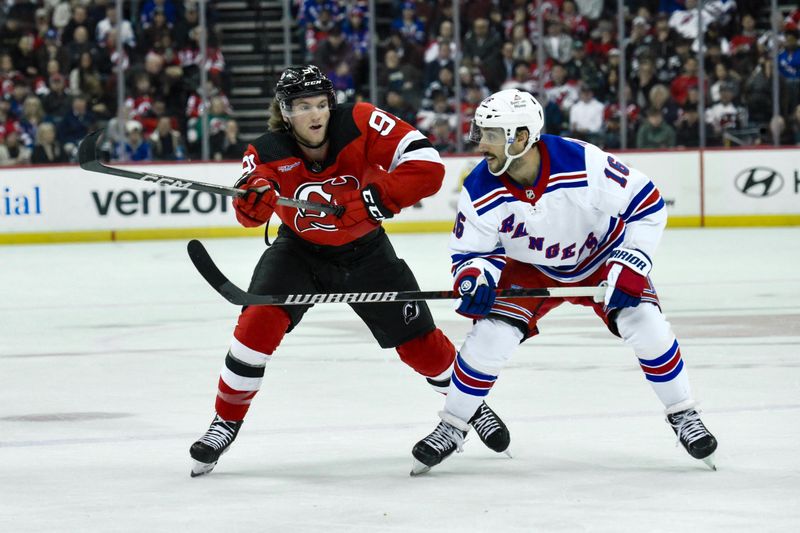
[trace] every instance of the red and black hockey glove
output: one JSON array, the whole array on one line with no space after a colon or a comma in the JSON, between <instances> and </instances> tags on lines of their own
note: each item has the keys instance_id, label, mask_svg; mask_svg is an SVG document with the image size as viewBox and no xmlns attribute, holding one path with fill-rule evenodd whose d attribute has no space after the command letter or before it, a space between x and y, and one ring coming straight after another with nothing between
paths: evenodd
<instances>
[{"instance_id":1,"label":"red and black hockey glove","mask_svg":"<svg viewBox=\"0 0 800 533\"><path fill-rule=\"evenodd\" d=\"M335 224L337 228L342 229L349 228L367 220L378 222L394 216L394 212L388 208L382 200L378 186L373 183L360 190L349 191L338 196L335 202L336 204L344 207L344 211L340 217L336 219Z\"/></svg>"},{"instance_id":2,"label":"red and black hockey glove","mask_svg":"<svg viewBox=\"0 0 800 533\"><path fill-rule=\"evenodd\" d=\"M496 284L489 273L478 268L468 267L461 271L458 275L455 282L455 288L462 296L456 312L462 315L476 320L485 317L491 310L496 298L495 288Z\"/></svg>"},{"instance_id":3,"label":"red and black hockey glove","mask_svg":"<svg viewBox=\"0 0 800 533\"><path fill-rule=\"evenodd\" d=\"M652 267L651 259L639 249L617 248L612 252L611 257L607 260L604 274L608 284L604 300L606 311L622 308L638 306L644 291L649 285L647 277Z\"/></svg>"},{"instance_id":4,"label":"red and black hockey glove","mask_svg":"<svg viewBox=\"0 0 800 533\"><path fill-rule=\"evenodd\" d=\"M248 181L239 187L248 190L244 196L234 198L233 203L237 219L243 227L257 227L267 222L273 214L278 199L277 184L274 182L262 177L251 177Z\"/></svg>"}]
</instances>

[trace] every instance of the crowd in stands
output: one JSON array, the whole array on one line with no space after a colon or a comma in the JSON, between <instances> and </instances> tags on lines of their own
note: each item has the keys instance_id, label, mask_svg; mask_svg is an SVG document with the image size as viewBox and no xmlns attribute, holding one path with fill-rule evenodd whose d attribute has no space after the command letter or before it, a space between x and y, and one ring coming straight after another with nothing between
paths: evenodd
<instances>
[{"instance_id":1,"label":"crowd in stands","mask_svg":"<svg viewBox=\"0 0 800 533\"><path fill-rule=\"evenodd\" d=\"M768 3L752 0L705 0L698 19L697 0L627 0L625 44L618 45L616 0L542 0L543 34L540 39L535 0L472 0L460 3L462 57L458 72L455 66L456 51L452 2L396 1L390 30L377 34L379 106L420 127L443 153L456 151L457 117L461 113L464 139L475 108L485 96L500 89L519 88L534 93L546 110L546 132L584 139L610 149L621 147L622 112L627 120L627 147L655 149L699 146L699 121L705 121L708 146L770 144L776 131L782 144L800 144L800 51L797 46L800 8L782 11L778 37L771 35ZM298 14L309 61L315 61L335 82L342 100L357 100L368 93L366 13L363 1L304 0ZM702 23L705 46L705 116L699 117L699 27ZM776 47L779 55L780 116L772 117L773 51ZM619 65L624 60L626 76L624 85L626 110L619 110ZM463 89L461 102L454 96L457 76ZM544 62L539 66L538 41L543 49Z\"/></svg>"},{"instance_id":2,"label":"crowd in stands","mask_svg":"<svg viewBox=\"0 0 800 533\"><path fill-rule=\"evenodd\" d=\"M127 161L180 160L199 156L202 100L198 92L201 67L207 72L212 156L216 159L239 159L244 148L238 138L238 128L226 95L230 84L214 23L213 2L208 2L208 48L205 64L201 65L198 5L195 1L169 0L124 1L123 21L118 25L115 0L0 0L0 165L75 162L77 143L93 129L106 126L108 134L102 148L111 159ZM120 74L125 88L124 111L118 114L117 89ZM117 42L122 41L122 54L119 58Z\"/></svg>"},{"instance_id":3,"label":"crowd in stands","mask_svg":"<svg viewBox=\"0 0 800 533\"><path fill-rule=\"evenodd\" d=\"M377 61L378 105L421 129L441 152L455 152L459 134L466 150L469 122L480 100L498 89L519 88L532 92L545 107L547 132L584 139L610 149L620 148L625 114L627 147L653 149L699 146L699 122L706 123L707 146L771 144L775 133L784 145L800 145L800 7L781 11L780 33L772 35L766 2L755 0L705 0L698 17L697 0L627 0L625 41L618 45L616 0L543 0L541 37L535 0L470 0L460 2L461 62L458 68L452 3L408 0L389 3L391 22L377 28L377 57L371 58L367 0L292 0L306 61L316 63L333 81L340 101L356 101L369 95L369 61ZM179 160L200 157L203 108L199 92L201 67L206 72L209 98L208 121L213 159L239 159L244 148L228 97L232 85L215 24L215 1L207 2L208 52L202 65L199 40L203 37L196 0L134 0L124 2L123 19L118 25L115 0L0 0L0 165L75 161L77 144L89 131L106 126L109 133L102 149L114 160ZM703 25L705 85L699 88L699 26ZM776 75L780 86L779 116L773 116L772 87ZM619 66L625 65L624 94L627 108L619 109ZM124 110L118 112L117 84L125 85ZM704 117L697 112L702 89L706 105ZM772 51L778 52L778 70L773 72ZM462 99L456 100L456 80L461 81ZM457 133L458 115L462 117L462 130Z\"/></svg>"}]
</instances>

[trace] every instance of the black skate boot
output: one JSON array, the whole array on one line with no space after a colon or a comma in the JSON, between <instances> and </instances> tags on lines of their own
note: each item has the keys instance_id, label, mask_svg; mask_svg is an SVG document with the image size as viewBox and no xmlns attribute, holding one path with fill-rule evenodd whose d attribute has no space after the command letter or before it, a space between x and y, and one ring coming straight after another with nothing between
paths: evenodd
<instances>
[{"instance_id":1,"label":"black skate boot","mask_svg":"<svg viewBox=\"0 0 800 533\"><path fill-rule=\"evenodd\" d=\"M469 424L474 428L481 441L489 448L498 453L505 453L510 456L509 450L510 440L510 434L506 425L486 403L482 402L480 406L471 419L469 420Z\"/></svg>"},{"instance_id":2,"label":"black skate boot","mask_svg":"<svg viewBox=\"0 0 800 533\"><path fill-rule=\"evenodd\" d=\"M434 431L416 444L412 450L414 460L410 474L413 476L425 473L456 451L461 452L464 440L470 426L462 420L442 410L438 415L442 420L437 426Z\"/></svg>"},{"instance_id":3,"label":"black skate boot","mask_svg":"<svg viewBox=\"0 0 800 533\"><path fill-rule=\"evenodd\" d=\"M714 436L706 429L693 405L680 411L674 410L686 407L679 404L677 406L667 409L666 414L667 420L683 446L693 458L702 460L713 470L717 469L712 459L718 443Z\"/></svg>"},{"instance_id":4,"label":"black skate boot","mask_svg":"<svg viewBox=\"0 0 800 533\"><path fill-rule=\"evenodd\" d=\"M195 477L209 473L212 471L221 455L226 452L236 437L243 421L227 421L216 415L209 428L203 436L190 447L190 455L195 460L191 473L191 477Z\"/></svg>"}]
</instances>

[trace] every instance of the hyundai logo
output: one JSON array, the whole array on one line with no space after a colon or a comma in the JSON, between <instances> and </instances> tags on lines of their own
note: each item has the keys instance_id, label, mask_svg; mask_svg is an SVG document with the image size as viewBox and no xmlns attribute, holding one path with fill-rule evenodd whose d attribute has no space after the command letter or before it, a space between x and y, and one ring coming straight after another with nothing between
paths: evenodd
<instances>
[{"instance_id":1,"label":"hyundai logo","mask_svg":"<svg viewBox=\"0 0 800 533\"><path fill-rule=\"evenodd\" d=\"M745 195L752 197L768 197L776 194L782 189L784 182L782 175L775 170L765 167L754 167L744 170L737 175L735 179L735 185L738 190Z\"/></svg>"}]
</instances>

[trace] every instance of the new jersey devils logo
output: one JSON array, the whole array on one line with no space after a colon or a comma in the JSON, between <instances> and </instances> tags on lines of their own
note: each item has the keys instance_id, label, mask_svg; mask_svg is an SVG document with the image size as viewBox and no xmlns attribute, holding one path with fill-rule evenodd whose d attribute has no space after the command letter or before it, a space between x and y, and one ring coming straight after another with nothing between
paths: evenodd
<instances>
[{"instance_id":1,"label":"new jersey devils logo","mask_svg":"<svg viewBox=\"0 0 800 533\"><path fill-rule=\"evenodd\" d=\"M321 203L331 203L334 198L346 191L361 189L358 179L350 175L333 177L321 182L313 182L300 185L296 190L294 195L296 199L305 200ZM335 231L335 226L333 222L334 215L302 209L298 209L294 222L297 231L302 232L312 230Z\"/></svg>"}]
</instances>

